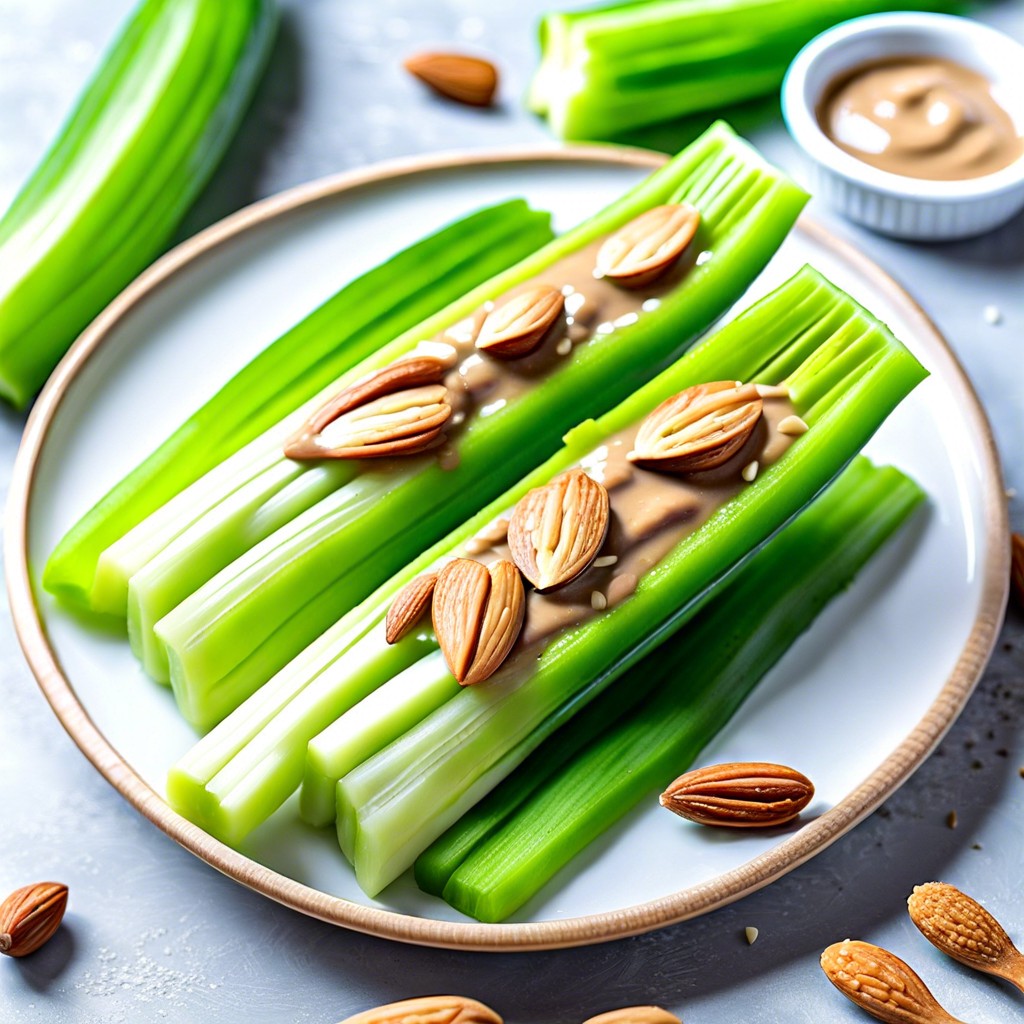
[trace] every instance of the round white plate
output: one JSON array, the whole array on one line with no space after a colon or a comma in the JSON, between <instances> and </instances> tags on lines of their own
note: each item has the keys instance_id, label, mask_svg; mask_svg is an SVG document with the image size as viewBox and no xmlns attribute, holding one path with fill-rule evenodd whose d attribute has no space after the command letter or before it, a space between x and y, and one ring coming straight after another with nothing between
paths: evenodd
<instances>
[{"instance_id":1,"label":"round white plate","mask_svg":"<svg viewBox=\"0 0 1024 1024\"><path fill-rule=\"evenodd\" d=\"M15 623L31 665L59 718L92 762L134 805L190 850L240 881L306 913L376 934L435 945L501 949L576 945L636 932L707 911L765 884L818 852L872 810L920 764L962 708L989 655L1006 598L1007 528L998 464L987 423L958 364L919 308L878 267L804 220L745 299L743 306L809 261L884 319L933 373L872 440L868 454L912 474L930 494L930 505L826 611L697 761L772 760L794 765L814 780L818 793L799 825L786 832L728 834L689 827L648 801L560 874L510 924L476 925L402 879L373 901L360 891L330 832L303 827L291 802L235 852L173 813L162 798L166 770L196 738L175 712L170 692L146 679L121 638L98 633L61 609L38 586L39 570L59 537L101 495L252 356L353 276L445 222L487 203L518 195L554 213L557 229L565 230L630 187L663 158L642 151L589 148L412 161L316 182L250 207L176 249L133 284L83 336L55 374L32 414L16 467L7 530L7 570Z\"/></svg>"}]
</instances>

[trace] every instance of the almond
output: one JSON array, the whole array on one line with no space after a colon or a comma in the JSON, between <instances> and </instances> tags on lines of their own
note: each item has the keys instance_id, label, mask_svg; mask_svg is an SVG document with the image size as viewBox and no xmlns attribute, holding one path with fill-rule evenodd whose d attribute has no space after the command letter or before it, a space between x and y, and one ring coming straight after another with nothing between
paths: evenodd
<instances>
[{"instance_id":1,"label":"almond","mask_svg":"<svg viewBox=\"0 0 1024 1024\"><path fill-rule=\"evenodd\" d=\"M53 936L62 921L67 906L68 890L66 885L53 882L43 882L22 887L11 893L0 905L0 953L15 957L27 956L37 950Z\"/></svg>"},{"instance_id":2,"label":"almond","mask_svg":"<svg viewBox=\"0 0 1024 1024\"><path fill-rule=\"evenodd\" d=\"M791 821L807 806L814 794L813 784L801 773L791 768L773 763L754 762L721 764L691 771L679 776L660 796L661 805L683 817L700 824L733 827L776 827Z\"/></svg>"},{"instance_id":3,"label":"almond","mask_svg":"<svg viewBox=\"0 0 1024 1024\"><path fill-rule=\"evenodd\" d=\"M588 1019L582 1024L682 1024L678 1017L657 1006L646 1005L627 1007L606 1012Z\"/></svg>"},{"instance_id":4,"label":"almond","mask_svg":"<svg viewBox=\"0 0 1024 1024\"><path fill-rule=\"evenodd\" d=\"M407 58L402 64L408 71L442 96L467 105L485 107L492 104L498 83L497 70L491 62L481 58L447 52L423 52Z\"/></svg>"},{"instance_id":5,"label":"almond","mask_svg":"<svg viewBox=\"0 0 1024 1024\"><path fill-rule=\"evenodd\" d=\"M346 387L316 411L285 445L284 453L287 458L302 460L331 458L359 459L418 453L436 444L452 412L447 389L441 383L447 369L445 361L433 356L413 356L391 364Z\"/></svg>"},{"instance_id":6,"label":"almond","mask_svg":"<svg viewBox=\"0 0 1024 1024\"><path fill-rule=\"evenodd\" d=\"M410 999L381 1006L347 1018L339 1024L502 1024L502 1017L482 1003L464 997L440 995Z\"/></svg>"},{"instance_id":7,"label":"almond","mask_svg":"<svg viewBox=\"0 0 1024 1024\"><path fill-rule=\"evenodd\" d=\"M762 415L762 402L754 385L738 385L732 381L719 381L690 387L663 402L646 417L638 431L628 459L645 468L678 473L705 471L720 466L741 450L753 433Z\"/></svg>"},{"instance_id":8,"label":"almond","mask_svg":"<svg viewBox=\"0 0 1024 1024\"><path fill-rule=\"evenodd\" d=\"M899 958L880 947L861 941L847 940L830 946L821 955L820 964L828 979L848 998L876 1018L888 1024L963 1024L943 1009L917 974Z\"/></svg>"},{"instance_id":9,"label":"almond","mask_svg":"<svg viewBox=\"0 0 1024 1024\"><path fill-rule=\"evenodd\" d=\"M525 612L525 594L519 571L511 561L501 560L488 567L472 559L458 558L444 566L438 575L433 597L432 615L434 630L446 663L460 684L471 685L481 682L494 673L508 655L520 632Z\"/></svg>"},{"instance_id":10,"label":"almond","mask_svg":"<svg viewBox=\"0 0 1024 1024\"><path fill-rule=\"evenodd\" d=\"M397 643L404 636L419 622L430 603L437 579L437 573L430 572L419 576L401 589L390 606L385 619L385 633L386 641L389 645Z\"/></svg>"},{"instance_id":11,"label":"almond","mask_svg":"<svg viewBox=\"0 0 1024 1024\"><path fill-rule=\"evenodd\" d=\"M701 219L699 211L689 204L670 204L649 209L632 220L606 239L599 250L596 261L596 275L628 287L642 287L666 273L677 261L696 235Z\"/></svg>"},{"instance_id":12,"label":"almond","mask_svg":"<svg viewBox=\"0 0 1024 1024\"><path fill-rule=\"evenodd\" d=\"M1024 535L1013 533L1011 537L1011 583L1014 594L1020 608L1024 610Z\"/></svg>"},{"instance_id":13,"label":"almond","mask_svg":"<svg viewBox=\"0 0 1024 1024\"><path fill-rule=\"evenodd\" d=\"M548 484L531 490L516 505L508 525L508 542L512 558L523 574L541 592L567 583L584 571L596 557L606 538L610 520L609 497L606 488L578 468L560 475Z\"/></svg>"},{"instance_id":14,"label":"almond","mask_svg":"<svg viewBox=\"0 0 1024 1024\"><path fill-rule=\"evenodd\" d=\"M527 355L537 347L562 314L564 307L564 297L559 290L548 285L538 285L502 301L489 313L483 323L475 343L477 348L500 358L517 358Z\"/></svg>"},{"instance_id":15,"label":"almond","mask_svg":"<svg viewBox=\"0 0 1024 1024\"><path fill-rule=\"evenodd\" d=\"M908 901L908 908L911 919L925 937L940 951L967 966L1004 978L1024 991L1024 959L998 921L976 901L952 885L936 882L916 886Z\"/></svg>"}]
</instances>

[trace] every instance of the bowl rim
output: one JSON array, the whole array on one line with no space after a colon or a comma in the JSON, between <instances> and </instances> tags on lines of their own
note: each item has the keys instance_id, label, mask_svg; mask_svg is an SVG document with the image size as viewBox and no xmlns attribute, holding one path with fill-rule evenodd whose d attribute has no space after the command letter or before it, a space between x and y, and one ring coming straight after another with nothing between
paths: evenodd
<instances>
[{"instance_id":1,"label":"bowl rim","mask_svg":"<svg viewBox=\"0 0 1024 1024\"><path fill-rule=\"evenodd\" d=\"M784 121L794 141L811 158L839 177L883 195L938 204L947 204L998 197L1024 188L1024 153L1006 167L979 177L947 181L939 181L898 174L876 168L841 149L823 131L807 95L807 81L814 68L828 55L866 37L882 37L897 31L920 30L921 56L929 53L928 40L943 37L961 44L965 34L980 42L1019 51L1020 96L1024 96L1024 44L995 28L967 17L929 12L888 12L854 18L822 32L801 49L786 72L781 91L781 104ZM1022 99L1018 120L1024 123L1024 103Z\"/></svg>"}]
</instances>

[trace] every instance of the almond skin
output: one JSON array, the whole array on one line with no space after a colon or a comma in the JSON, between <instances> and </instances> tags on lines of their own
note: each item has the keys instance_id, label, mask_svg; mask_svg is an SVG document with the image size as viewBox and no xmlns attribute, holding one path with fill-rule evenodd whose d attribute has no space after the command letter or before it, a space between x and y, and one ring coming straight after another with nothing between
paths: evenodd
<instances>
[{"instance_id":1,"label":"almond skin","mask_svg":"<svg viewBox=\"0 0 1024 1024\"><path fill-rule=\"evenodd\" d=\"M497 70L491 62L481 58L446 52L422 52L408 58L402 63L406 70L444 97L470 106L487 107L493 103L498 84Z\"/></svg>"},{"instance_id":2,"label":"almond skin","mask_svg":"<svg viewBox=\"0 0 1024 1024\"><path fill-rule=\"evenodd\" d=\"M691 387L661 403L644 420L635 437L633 450L627 457L642 468L674 473L700 472L719 467L741 450L753 433L762 415L763 403L754 385L737 385L732 381L718 381Z\"/></svg>"},{"instance_id":3,"label":"almond skin","mask_svg":"<svg viewBox=\"0 0 1024 1024\"><path fill-rule=\"evenodd\" d=\"M568 583L586 569L598 554L606 538L610 519L609 497L606 488L578 468L562 474L546 485L529 491L516 505L508 525L508 542L512 558L523 574L538 590L543 591Z\"/></svg>"},{"instance_id":4,"label":"almond skin","mask_svg":"<svg viewBox=\"0 0 1024 1024\"><path fill-rule=\"evenodd\" d=\"M435 634L448 667L461 685L472 685L484 681L500 667L519 635L525 614L525 593L519 571L511 561L501 560L488 567L472 559L457 558L439 571L433 597L432 617Z\"/></svg>"},{"instance_id":5,"label":"almond skin","mask_svg":"<svg viewBox=\"0 0 1024 1024\"><path fill-rule=\"evenodd\" d=\"M410 999L377 1007L344 1019L340 1024L503 1024L502 1019L497 1013L482 1003L464 997L440 995Z\"/></svg>"},{"instance_id":6,"label":"almond skin","mask_svg":"<svg viewBox=\"0 0 1024 1024\"><path fill-rule=\"evenodd\" d=\"M813 784L801 773L791 768L773 763L755 762L716 765L687 772L676 779L661 795L660 803L669 810L698 824L739 828L776 827L790 822L808 805L814 794Z\"/></svg>"},{"instance_id":7,"label":"almond skin","mask_svg":"<svg viewBox=\"0 0 1024 1024\"><path fill-rule=\"evenodd\" d=\"M535 350L561 316L564 308L564 297L559 290L548 285L538 285L502 301L488 314L481 327L475 343L477 348L499 358L519 358Z\"/></svg>"},{"instance_id":8,"label":"almond skin","mask_svg":"<svg viewBox=\"0 0 1024 1024\"><path fill-rule=\"evenodd\" d=\"M395 644L403 637L418 623L429 606L437 578L437 573L426 573L417 577L400 590L390 606L385 619L385 638L389 645Z\"/></svg>"},{"instance_id":9,"label":"almond skin","mask_svg":"<svg viewBox=\"0 0 1024 1024\"><path fill-rule=\"evenodd\" d=\"M23 957L36 951L55 934L63 918L68 900L68 889L66 885L53 882L41 882L20 888L11 893L0 905L0 953L15 957Z\"/></svg>"},{"instance_id":10,"label":"almond skin","mask_svg":"<svg viewBox=\"0 0 1024 1024\"><path fill-rule=\"evenodd\" d=\"M846 997L873 1016L887 1024L963 1024L943 1009L917 974L899 958L882 948L865 942L847 940L828 947L821 955L820 964L826 976Z\"/></svg>"},{"instance_id":11,"label":"almond skin","mask_svg":"<svg viewBox=\"0 0 1024 1024\"><path fill-rule=\"evenodd\" d=\"M690 204L668 204L649 209L632 220L606 239L599 250L596 260L596 274L625 287L636 288L645 286L668 272L681 256L696 235L701 219L699 211Z\"/></svg>"},{"instance_id":12,"label":"almond skin","mask_svg":"<svg viewBox=\"0 0 1024 1024\"><path fill-rule=\"evenodd\" d=\"M626 1007L606 1012L587 1019L583 1024L681 1024L679 1018L660 1007L651 1005Z\"/></svg>"}]
</instances>

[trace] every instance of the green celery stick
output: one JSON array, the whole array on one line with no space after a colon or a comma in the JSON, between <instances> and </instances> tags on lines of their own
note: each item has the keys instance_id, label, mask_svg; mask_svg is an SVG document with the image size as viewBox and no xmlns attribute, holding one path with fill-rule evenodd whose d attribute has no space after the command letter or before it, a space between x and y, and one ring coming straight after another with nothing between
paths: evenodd
<instances>
[{"instance_id":1,"label":"green celery stick","mask_svg":"<svg viewBox=\"0 0 1024 1024\"><path fill-rule=\"evenodd\" d=\"M397 335L552 239L549 214L530 210L523 200L513 200L475 212L446 226L346 285L244 367L146 459L95 505L62 539L46 563L43 585L63 600L95 609L94 584L100 553L188 485L329 385L334 379Z\"/></svg>"},{"instance_id":2,"label":"green celery stick","mask_svg":"<svg viewBox=\"0 0 1024 1024\"><path fill-rule=\"evenodd\" d=\"M569 860L634 806L687 768L702 747L721 729L755 685L811 623L826 604L844 588L925 497L918 486L893 468L877 469L861 457L801 515L756 553L719 595L699 613L675 641L646 658L618 685L603 694L533 753L524 764L417 859L415 876L422 889L443 896L458 909L485 922L505 919L539 891ZM628 717L622 713L624 698L634 706Z\"/></svg>"}]
</instances>

